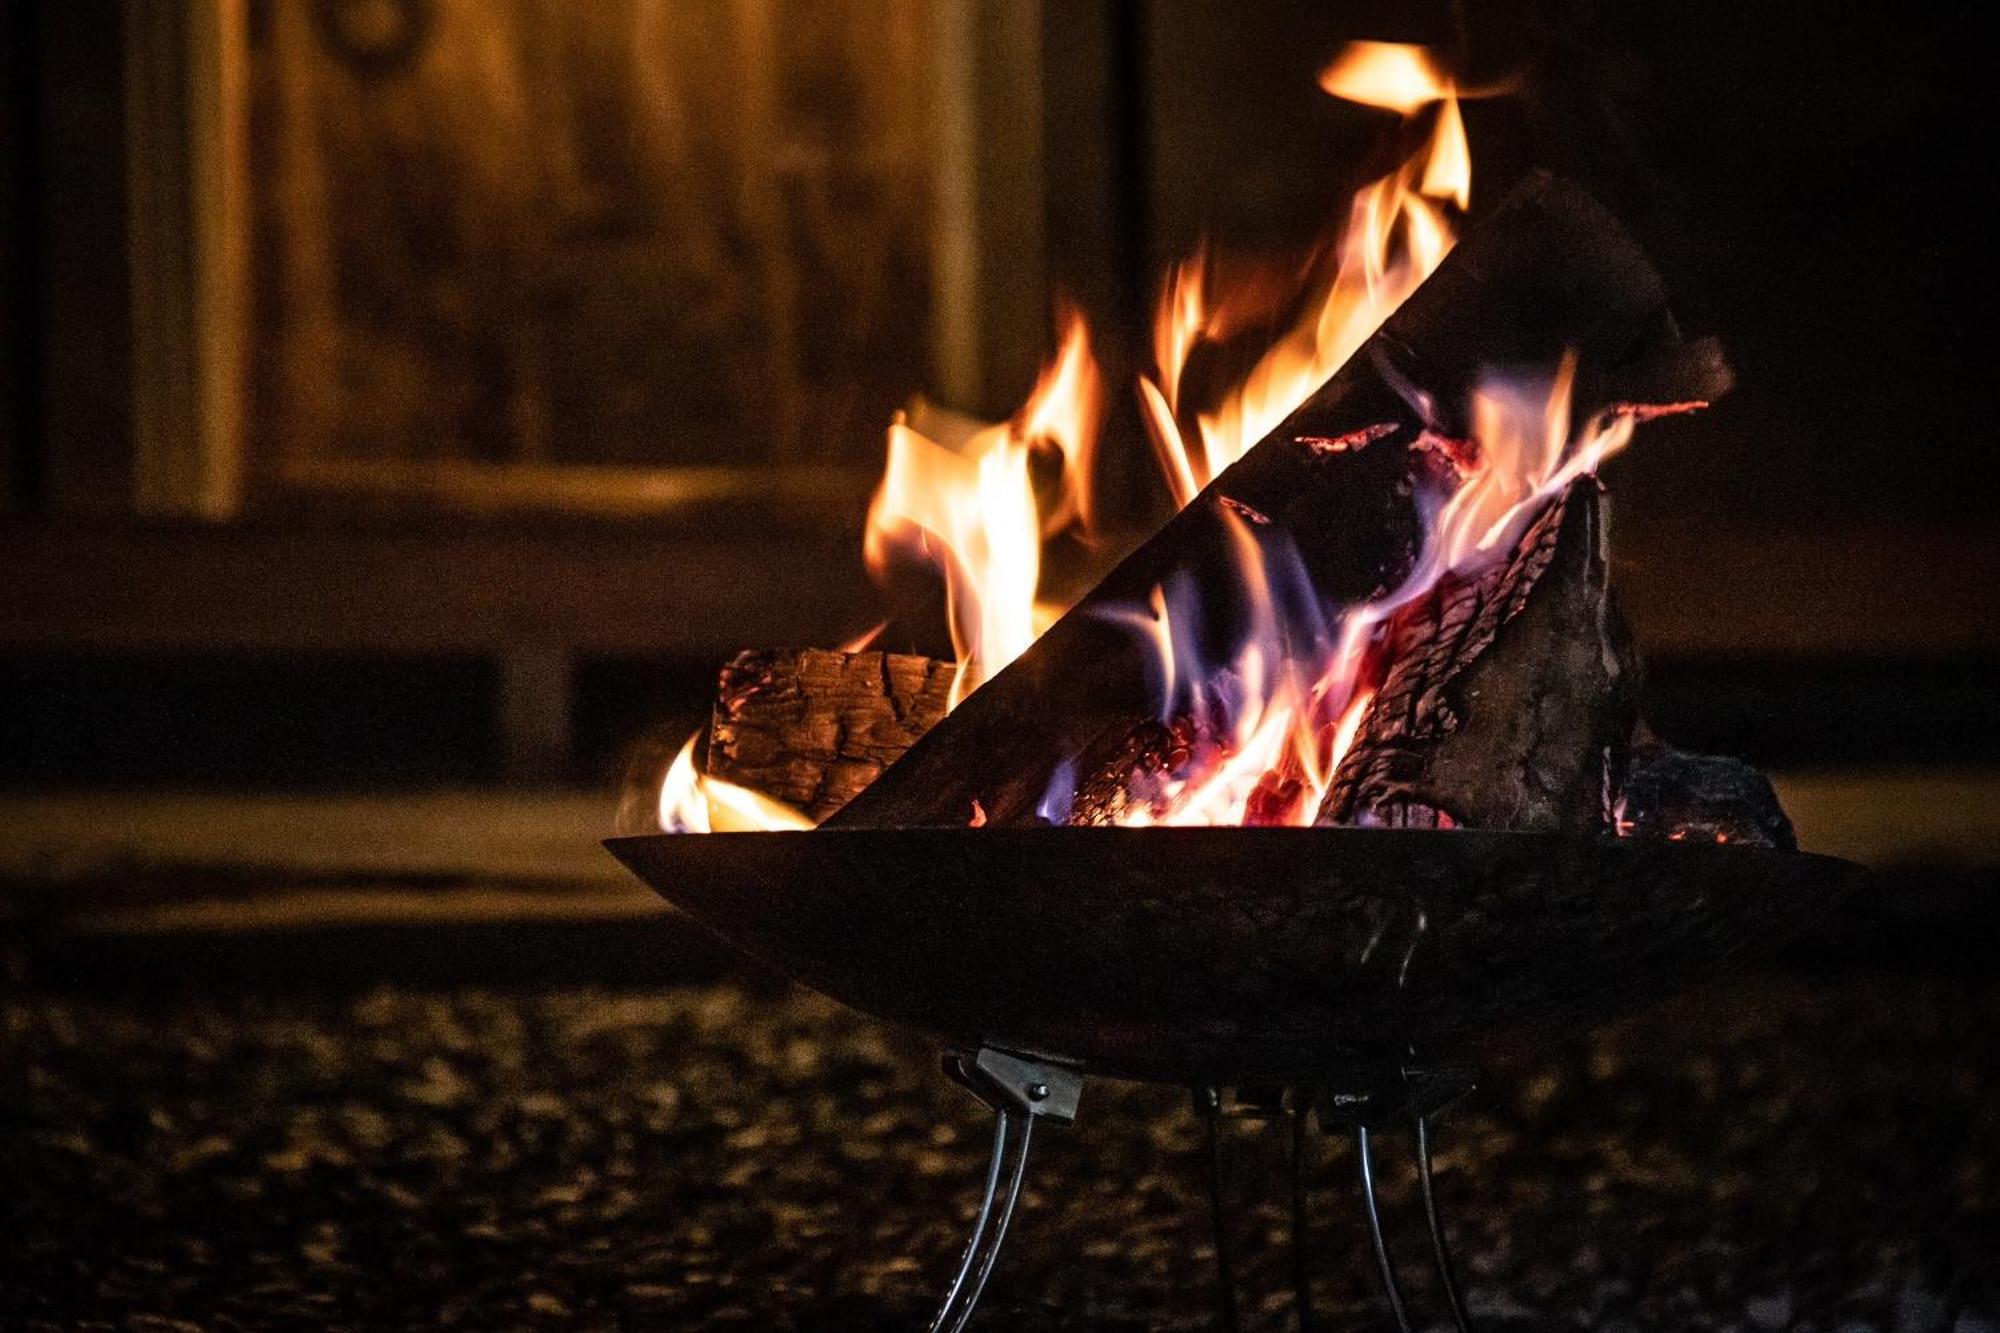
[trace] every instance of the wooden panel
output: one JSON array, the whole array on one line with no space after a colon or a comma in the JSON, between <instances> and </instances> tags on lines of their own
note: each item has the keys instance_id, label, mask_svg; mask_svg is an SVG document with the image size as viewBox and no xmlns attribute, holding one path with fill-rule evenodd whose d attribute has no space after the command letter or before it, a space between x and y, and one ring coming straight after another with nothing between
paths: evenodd
<instances>
[{"instance_id":1,"label":"wooden panel","mask_svg":"<svg viewBox=\"0 0 2000 1333\"><path fill-rule=\"evenodd\" d=\"M143 525L0 523L0 647L48 650L83 647L482 651L544 644L617 654L728 653L745 646L824 646L842 642L873 619L877 603L860 570L858 534L800 527L727 525L683 536L614 524L513 530L493 525L301 527L262 523L224 530L177 524ZM1615 586L1647 655L1799 660L1870 656L1936 657L2000 652L2000 555L1977 529L1748 533L1614 526Z\"/></svg>"},{"instance_id":2,"label":"wooden panel","mask_svg":"<svg viewBox=\"0 0 2000 1333\"><path fill-rule=\"evenodd\" d=\"M539 645L621 656L691 652L723 656L747 644L834 644L864 628L876 612L860 568L858 533L822 534L770 527L734 536L666 535L614 525L525 531L488 525L306 528L291 524L84 524L36 522L0 526L0 646L52 650L67 648L261 649L405 652L496 651Z\"/></svg>"},{"instance_id":3,"label":"wooden panel","mask_svg":"<svg viewBox=\"0 0 2000 1333\"><path fill-rule=\"evenodd\" d=\"M244 64L246 0L124 0L127 203L132 251L133 427L132 505L141 513L226 518L235 512L240 492L245 339L247 315Z\"/></svg>"},{"instance_id":4,"label":"wooden panel","mask_svg":"<svg viewBox=\"0 0 2000 1333\"><path fill-rule=\"evenodd\" d=\"M1854 525L1761 533L1692 522L1633 522L1626 506L1614 508L1612 537L1618 555L1612 586L1634 625L1644 654L1781 659L1991 654L2000 650L2000 547L1977 528L1894 524Z\"/></svg>"},{"instance_id":5,"label":"wooden panel","mask_svg":"<svg viewBox=\"0 0 2000 1333\"><path fill-rule=\"evenodd\" d=\"M77 0L40 7L39 125L40 215L32 220L40 247L40 301L45 318L36 352L42 409L41 497L52 507L96 513L129 510L133 494L133 374L124 121L120 0Z\"/></svg>"},{"instance_id":6,"label":"wooden panel","mask_svg":"<svg viewBox=\"0 0 2000 1333\"><path fill-rule=\"evenodd\" d=\"M654 464L876 459L883 423L922 380L929 309L924 0L782 3L778 0L415 0L320 4L287 0L262 6L252 45L252 141L260 354L255 364L254 442L264 461L336 457Z\"/></svg>"}]
</instances>

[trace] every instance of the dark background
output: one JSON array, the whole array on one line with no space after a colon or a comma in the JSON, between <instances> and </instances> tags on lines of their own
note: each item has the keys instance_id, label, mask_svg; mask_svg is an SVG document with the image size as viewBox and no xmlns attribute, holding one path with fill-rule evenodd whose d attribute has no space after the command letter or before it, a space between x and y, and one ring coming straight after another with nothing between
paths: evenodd
<instances>
[{"instance_id":1,"label":"dark background","mask_svg":"<svg viewBox=\"0 0 2000 1333\"><path fill-rule=\"evenodd\" d=\"M483 443L374 415L362 436L338 427L389 390L373 379L300 401L255 373L247 488L225 528L132 512L130 450L133 281L126 126L108 111L137 58L111 4L8 7L4 107L4 453L11 504L0 590L0 778L19 785L160 779L291 783L608 777L633 729L663 714L698 719L708 665L750 637L829 641L873 614L850 550L887 405L939 383L920 337L896 352L807 323L813 363L795 374L759 351L775 328L759 282L788 266L820 277L815 308L845 309L854 258L803 232L735 234L741 313L710 303L695 339L735 357L730 403L704 396L679 418L677 377L714 378L644 330L672 312L673 293L637 285L623 302L564 288L591 273L575 245L613 246L615 256L712 254L735 176L762 149L722 139L649 169L616 84L579 106L578 140L600 164L595 209L487 252L439 243L388 261L336 251L334 281L371 283L356 342L379 361L366 321L394 308L400 283L461 284L501 324L527 289L567 386L535 410L557 412L560 463L624 457L664 469L733 457L732 503L606 513L552 501L467 507L421 469L485 449L513 457L505 424L521 385L478 370L484 351L449 340L411 353L496 431ZM1362 36L1431 42L1469 86L1508 84L1509 95L1468 102L1477 214L1530 165L1583 178L1641 235L1667 275L1685 324L1725 338L1741 387L1711 414L1652 426L1610 470L1640 637L1653 648L1659 712L1693 741L1786 763L1990 758L1993 537L1985 327L1991 298L1991 103L1962 9L1547 3L1392 6L1101 0L989 26L1041 71L1041 101L988 107L985 145L1039 145L1038 225L991 245L1039 245L1045 281L1007 299L1033 309L1045 285L1081 298L1116 359L1142 345L1157 273L1203 236L1248 254L1308 241L1394 150L1388 117L1331 101L1313 78L1342 40ZM863 201L847 220L922 266L925 203L947 158L860 169L879 96L839 44L923 15L861 7L766 37L791 76L785 134L832 152L834 192L901 190L898 214ZM289 140L271 81L304 67L326 105L353 100L344 135L401 134L427 67L343 75L323 46L285 55L283 6L248 5L257 266L278 263L298 228L261 174ZM473 175L448 213L390 158L364 156L330 184L371 201L367 214L461 238L480 204ZM522 621L550 623L552 743L508 737L504 698ZM507 10L519 42L631 41L668 31L683 62L730 22L698 4L646 28L567 31L547 16ZM321 436L333 462L387 448L419 469L330 491L284 461ZM1001 413L1020 397L1037 350L1018 339L988 350L973 407ZM1114 418L1106 468L1143 524L1153 483L1128 411ZM710 570L732 546L749 565L819 565L782 586L732 586ZM267 294L251 330L259 364L301 336ZM546 99L571 67L529 65L520 86L464 94ZM350 552L371 543L411 552L390 573L363 579ZM560 406L592 386L639 417L579 417ZM434 50L463 36L449 7L417 6ZM769 468L824 477L804 516ZM540 217L556 206L523 186L488 211ZM907 322L925 328L928 280L899 278ZM805 523L826 557L804 560L771 529ZM829 416L824 394L865 377L876 387ZM556 554L507 534L553 527L569 534ZM431 126L428 154L449 166L456 129ZM496 554L462 561L451 543L469 529ZM553 149L538 140L515 147L525 173ZM634 203L679 192L678 212ZM336 420L299 424L318 401Z\"/></svg>"}]
</instances>

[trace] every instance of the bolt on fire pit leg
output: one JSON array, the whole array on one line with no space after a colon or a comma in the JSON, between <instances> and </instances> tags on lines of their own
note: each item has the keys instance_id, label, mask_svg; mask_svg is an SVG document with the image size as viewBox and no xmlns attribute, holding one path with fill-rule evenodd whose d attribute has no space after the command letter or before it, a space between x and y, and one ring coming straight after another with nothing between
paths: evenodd
<instances>
[{"instance_id":1,"label":"bolt on fire pit leg","mask_svg":"<svg viewBox=\"0 0 2000 1333\"><path fill-rule=\"evenodd\" d=\"M1219 1326L1224 1333L1237 1333L1240 1327L1233 1261L1222 1195L1222 1089L1214 1087L1194 1089L1195 1109L1206 1121L1206 1191L1214 1240L1218 1289Z\"/></svg>"},{"instance_id":2,"label":"bolt on fire pit leg","mask_svg":"<svg viewBox=\"0 0 2000 1333\"><path fill-rule=\"evenodd\" d=\"M1428 1115L1420 1114L1414 1118L1417 1163L1423 1205L1430 1234L1437 1272L1459 1333L1472 1333L1471 1320L1458 1288L1451 1256L1442 1224L1434 1189L1432 1156Z\"/></svg>"},{"instance_id":3,"label":"bolt on fire pit leg","mask_svg":"<svg viewBox=\"0 0 2000 1333\"><path fill-rule=\"evenodd\" d=\"M1364 1123L1356 1128L1357 1155L1365 1209L1374 1255L1384 1291L1400 1333L1413 1333L1385 1240L1379 1212L1373 1168L1370 1131Z\"/></svg>"},{"instance_id":4,"label":"bolt on fire pit leg","mask_svg":"<svg viewBox=\"0 0 2000 1333\"><path fill-rule=\"evenodd\" d=\"M1081 1089L1081 1075L1076 1071L985 1048L972 1053L952 1052L945 1059L945 1072L994 1110L996 1117L994 1140L979 1209L963 1257L930 1328L930 1333L962 1333L976 1308L1004 1244L1025 1176L1035 1120L1045 1116L1066 1122L1074 1118Z\"/></svg>"}]
</instances>

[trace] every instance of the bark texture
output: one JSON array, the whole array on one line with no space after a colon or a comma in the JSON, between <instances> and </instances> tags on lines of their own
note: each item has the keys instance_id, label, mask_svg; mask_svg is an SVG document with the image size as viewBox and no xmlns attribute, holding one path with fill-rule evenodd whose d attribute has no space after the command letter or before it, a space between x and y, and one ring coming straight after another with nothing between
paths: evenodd
<instances>
[{"instance_id":1,"label":"bark texture","mask_svg":"<svg viewBox=\"0 0 2000 1333\"><path fill-rule=\"evenodd\" d=\"M1508 557L1470 578L1448 579L1429 596L1402 609L1387 627L1386 674L1321 808L1317 823L1590 832L1607 827L1610 790L1636 722L1637 666L1630 638L1610 599L1603 508L1594 479L1579 480L1531 523Z\"/></svg>"},{"instance_id":2,"label":"bark texture","mask_svg":"<svg viewBox=\"0 0 2000 1333\"><path fill-rule=\"evenodd\" d=\"M851 653L814 649L742 651L722 669L711 723L706 772L791 804L818 821L833 813L869 784L944 716L953 665L926 657L875 652Z\"/></svg>"}]
</instances>

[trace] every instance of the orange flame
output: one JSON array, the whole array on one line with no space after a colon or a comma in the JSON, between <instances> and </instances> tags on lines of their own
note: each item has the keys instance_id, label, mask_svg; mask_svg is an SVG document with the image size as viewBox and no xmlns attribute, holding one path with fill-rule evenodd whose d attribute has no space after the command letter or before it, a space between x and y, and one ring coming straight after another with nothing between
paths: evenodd
<instances>
[{"instance_id":1,"label":"orange flame","mask_svg":"<svg viewBox=\"0 0 2000 1333\"><path fill-rule=\"evenodd\" d=\"M1598 414L1572 437L1571 420L1577 358L1565 354L1554 376L1545 387L1489 375L1474 392L1472 410L1473 436L1478 450L1466 478L1439 516L1433 542L1438 558L1448 570L1464 570L1511 548L1534 513L1579 477L1594 474L1601 463L1630 443L1638 413L1617 407Z\"/></svg>"},{"instance_id":2,"label":"orange flame","mask_svg":"<svg viewBox=\"0 0 2000 1333\"><path fill-rule=\"evenodd\" d=\"M864 552L869 567L881 575L896 551L912 552L937 565L943 574L957 669L948 700L951 707L1026 649L1046 626L1036 607L1042 541L1063 530L1088 527L1092 514L1088 481L1101 407L1101 390L1083 319L1069 316L1059 352L1014 420L978 428L955 449L926 435L902 415L889 428L886 472L870 510ZM1052 496L1038 496L1031 465L1037 451L1053 451L1061 465Z\"/></svg>"},{"instance_id":3,"label":"orange flame","mask_svg":"<svg viewBox=\"0 0 2000 1333\"><path fill-rule=\"evenodd\" d=\"M1060 611L1037 603L1041 542L1066 530L1089 531L1094 515L1090 479L1103 395L1084 320L1067 317L1058 353L1013 421L991 425L959 419L920 404L889 427L887 466L869 514L863 552L869 567L880 575L897 551L913 553L941 568L958 667L949 697L950 707L1030 645ZM694 762L695 738L690 738L664 777L659 797L659 823L668 833L812 828L805 814L756 792L701 773ZM1038 493L1033 469L1037 454L1053 455L1057 463L1055 482ZM885 628L880 624L848 645L858 652Z\"/></svg>"},{"instance_id":4,"label":"orange flame","mask_svg":"<svg viewBox=\"0 0 2000 1333\"><path fill-rule=\"evenodd\" d=\"M1434 499L1429 534L1415 567L1397 588L1359 606L1324 608L1283 534L1248 508L1224 502L1248 625L1228 663L1200 661L1197 607L1176 607L1186 588L1155 587L1145 607L1105 610L1152 646L1164 715L1192 709L1208 743L1203 759L1120 812L1124 824L1310 824L1372 706L1371 658L1383 621L1451 575L1466 573L1507 551L1541 505L1623 446L1650 408L1622 404L1572 430L1573 358L1544 383L1487 378L1473 394L1470 441L1431 440L1457 465L1455 488ZM1143 419L1175 500L1182 506L1265 436L1347 360L1442 261L1456 240L1455 216L1469 205L1471 168L1458 88L1423 47L1354 42L1321 73L1320 86L1332 96L1432 122L1422 145L1398 169L1355 193L1337 246L1298 274L1226 272L1202 249L1167 275L1153 328L1154 374L1137 382ZM870 509L864 555L879 576L898 555L917 555L941 570L957 663L951 707L1031 645L1059 611L1037 602L1043 542L1066 531L1089 532L1096 512L1090 478L1103 394L1082 318L1064 317L1059 351L1014 419L989 426L918 404L889 426L886 472ZM695 770L692 738L670 769L660 795L661 826L671 831L809 827L801 812ZM1186 370L1198 349L1265 320L1276 307L1303 311L1235 387L1208 405L1187 401ZM1059 822L1071 806L1072 765L1065 761L1040 807ZM1384 428L1317 443L1329 449L1365 447ZM986 822L976 802L969 822Z\"/></svg>"},{"instance_id":5,"label":"orange flame","mask_svg":"<svg viewBox=\"0 0 2000 1333\"><path fill-rule=\"evenodd\" d=\"M698 733L688 739L667 772L660 791L658 816L661 830L671 833L804 830L815 826L806 815L792 807L744 787L700 773L693 762Z\"/></svg>"},{"instance_id":6,"label":"orange flame","mask_svg":"<svg viewBox=\"0 0 2000 1333\"><path fill-rule=\"evenodd\" d=\"M1265 536L1255 518L1225 506L1222 519L1235 547L1234 565L1242 581L1246 626L1233 658L1216 669L1201 661L1195 635L1181 633L1182 623L1199 617L1196 606L1177 614L1175 602L1189 591L1185 584L1153 589L1146 612L1112 610L1108 617L1131 628L1154 651L1163 717L1190 717L1205 743L1184 772L1171 773L1115 816L1125 826L1272 824L1311 824L1342 756L1351 745L1369 695L1331 697L1329 690L1350 678L1312 680L1313 664L1330 655L1338 660L1336 630L1315 613L1309 579L1287 541ZM1040 806L1045 810L1067 810L1073 773L1066 765Z\"/></svg>"},{"instance_id":7,"label":"orange flame","mask_svg":"<svg viewBox=\"0 0 2000 1333\"><path fill-rule=\"evenodd\" d=\"M1191 683L1226 678L1234 687L1226 709L1220 755L1199 771L1171 777L1150 800L1126 806L1117 821L1129 825L1242 824L1311 824L1374 699L1366 671L1378 629L1395 611L1427 594L1448 576L1464 576L1507 554L1542 507L1626 445L1646 408L1623 404L1601 412L1573 431L1571 403L1577 365L1572 354L1545 383L1489 375L1472 394L1472 439L1453 443L1458 482L1438 509L1417 564L1396 589L1318 623L1284 587L1303 578L1302 572L1272 569L1271 556L1252 525L1225 504L1223 518L1237 546L1235 565L1243 581L1247 624L1233 660L1220 673L1207 668L1175 632L1171 592L1156 587L1147 613L1114 614L1154 648L1168 709L1191 697ZM1198 718L1206 705L1192 694ZM1060 795L1045 806L1068 804Z\"/></svg>"},{"instance_id":8,"label":"orange flame","mask_svg":"<svg viewBox=\"0 0 2000 1333\"><path fill-rule=\"evenodd\" d=\"M1413 45L1372 41L1351 41L1319 75L1319 86L1331 96L1411 117L1449 92L1450 86L1427 49Z\"/></svg>"},{"instance_id":9,"label":"orange flame","mask_svg":"<svg viewBox=\"0 0 2000 1333\"><path fill-rule=\"evenodd\" d=\"M1197 413L1192 447L1181 427L1181 379L1196 346L1215 336L1230 305L1206 291L1209 266L1203 253L1175 268L1165 287L1155 320L1156 375L1139 383L1143 414L1175 499L1181 505L1261 439L1355 353L1382 323L1438 266L1457 238L1448 203L1463 211L1470 199L1470 156L1456 90L1422 47L1366 42L1350 44L1321 75L1320 86L1334 96L1413 117L1435 103L1439 109L1427 144L1397 170L1354 195L1331 279L1307 306L1305 315L1270 348L1241 384L1211 410Z\"/></svg>"}]
</instances>

